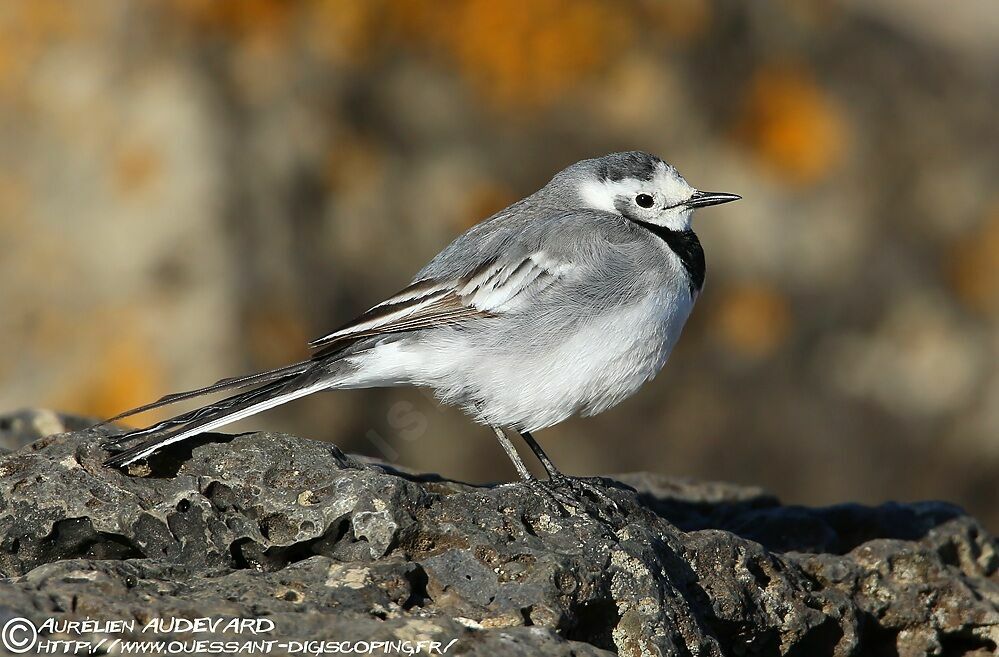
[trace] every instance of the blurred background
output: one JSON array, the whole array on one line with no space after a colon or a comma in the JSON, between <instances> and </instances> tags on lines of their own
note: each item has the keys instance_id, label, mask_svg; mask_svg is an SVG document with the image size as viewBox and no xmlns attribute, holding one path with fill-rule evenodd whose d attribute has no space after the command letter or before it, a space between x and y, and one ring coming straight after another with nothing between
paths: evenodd
<instances>
[{"instance_id":1,"label":"blurred background","mask_svg":"<svg viewBox=\"0 0 999 657\"><path fill-rule=\"evenodd\" d=\"M694 222L708 255L708 283L670 364L640 395L596 418L568 421L537 436L564 470L578 475L643 470L762 485L792 504L944 498L961 504L999 530L999 120L999 6L992 0L797 0L793 1L415 0L88 2L26 0L0 3L0 410L37 406L105 417L170 392L301 359L306 343L404 286L421 265L463 229L546 183L553 173L577 159L627 149L644 149L669 159L694 186L743 194L741 203L699 212ZM336 441L346 449L473 482L516 477L491 433L415 390L341 392L315 396L239 424Z\"/></svg>"}]
</instances>

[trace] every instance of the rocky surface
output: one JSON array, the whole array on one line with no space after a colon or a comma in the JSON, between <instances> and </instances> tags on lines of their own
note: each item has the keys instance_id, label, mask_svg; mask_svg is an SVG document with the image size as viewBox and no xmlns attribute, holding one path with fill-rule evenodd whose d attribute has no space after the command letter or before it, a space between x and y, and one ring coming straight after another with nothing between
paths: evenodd
<instances>
[{"instance_id":1,"label":"rocky surface","mask_svg":"<svg viewBox=\"0 0 999 657\"><path fill-rule=\"evenodd\" d=\"M560 513L524 485L481 487L388 469L336 469L324 443L277 434L212 435L192 446L178 446L155 458L140 472L124 473L102 467L100 439L114 429L53 434L0 457L0 622L22 616L40 625L46 619L135 619L139 626L111 638L222 638L241 641L262 638L213 632L199 634L140 631L153 617L266 617L275 623L265 638L283 640L457 640L449 654L502 655L993 655L999 642L999 543L957 507L937 502L873 507L846 505L818 509L784 506L761 490L638 474L615 477L629 487L607 487L620 512L600 519L593 508ZM75 421L33 412L7 419L0 429L10 448L58 425L71 428ZM113 635L95 631L61 637L98 641Z\"/></svg>"}]
</instances>

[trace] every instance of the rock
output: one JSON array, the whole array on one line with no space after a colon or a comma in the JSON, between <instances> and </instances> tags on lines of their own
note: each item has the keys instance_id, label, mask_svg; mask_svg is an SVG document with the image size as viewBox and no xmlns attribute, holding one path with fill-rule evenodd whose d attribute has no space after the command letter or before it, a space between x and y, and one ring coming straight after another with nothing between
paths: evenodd
<instances>
[{"instance_id":1,"label":"rock","mask_svg":"<svg viewBox=\"0 0 999 657\"><path fill-rule=\"evenodd\" d=\"M209 435L151 458L144 478L102 467L101 439L117 430L106 428L50 435L0 458L0 618L25 617L39 626L47 619L127 619L136 624L114 638L247 641L261 638L214 629L199 633L142 626L156 618L265 618L274 623L263 638L282 641L438 641L454 655L992 655L999 643L999 543L974 520L952 505L933 502L865 507L851 504L819 509L784 506L762 490L641 474L616 477L623 484L606 488L619 509L615 515L584 507L563 513L522 484L481 487L391 469L337 469L324 443L277 434ZM96 641L109 635L98 630L61 637Z\"/></svg>"},{"instance_id":2,"label":"rock","mask_svg":"<svg viewBox=\"0 0 999 657\"><path fill-rule=\"evenodd\" d=\"M45 409L26 409L0 416L0 454L14 451L43 437L53 434L85 429L95 424L96 420L58 413Z\"/></svg>"}]
</instances>

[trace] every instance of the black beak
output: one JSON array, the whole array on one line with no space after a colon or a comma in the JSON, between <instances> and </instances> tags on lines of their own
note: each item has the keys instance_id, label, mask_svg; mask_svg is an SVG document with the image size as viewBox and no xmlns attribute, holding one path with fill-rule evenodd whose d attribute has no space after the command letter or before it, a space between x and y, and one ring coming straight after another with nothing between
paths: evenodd
<instances>
[{"instance_id":1,"label":"black beak","mask_svg":"<svg viewBox=\"0 0 999 657\"><path fill-rule=\"evenodd\" d=\"M695 191L693 195L683 204L690 208L698 208L727 203L733 201L740 200L741 196L734 194L718 192Z\"/></svg>"}]
</instances>

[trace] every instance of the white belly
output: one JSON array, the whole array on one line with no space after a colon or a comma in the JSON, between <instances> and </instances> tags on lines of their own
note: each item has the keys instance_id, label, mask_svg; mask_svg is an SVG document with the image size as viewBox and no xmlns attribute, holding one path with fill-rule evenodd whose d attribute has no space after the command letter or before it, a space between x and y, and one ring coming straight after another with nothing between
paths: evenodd
<instances>
[{"instance_id":1,"label":"white belly","mask_svg":"<svg viewBox=\"0 0 999 657\"><path fill-rule=\"evenodd\" d=\"M633 394L662 369L694 304L685 290L661 290L630 308L587 318L584 328L553 338L546 349L528 348L518 343L517 335L504 336L487 349L463 332L451 331L424 333L422 339L384 344L354 358L360 370L336 387L360 387L407 384L432 386L445 402L459 404L480 423L532 431L556 424L575 414L592 415L612 407Z\"/></svg>"}]
</instances>

